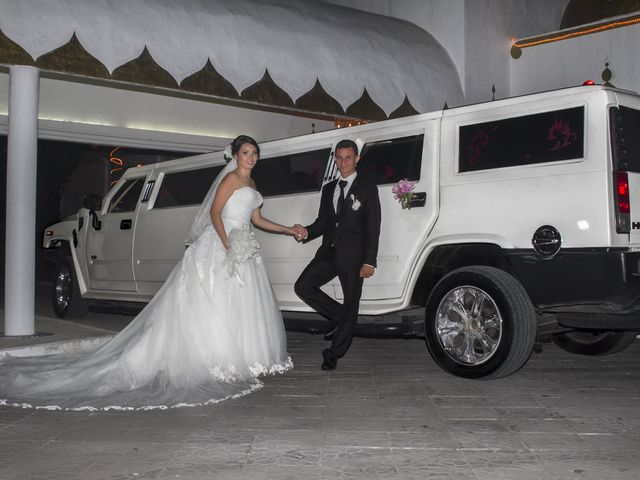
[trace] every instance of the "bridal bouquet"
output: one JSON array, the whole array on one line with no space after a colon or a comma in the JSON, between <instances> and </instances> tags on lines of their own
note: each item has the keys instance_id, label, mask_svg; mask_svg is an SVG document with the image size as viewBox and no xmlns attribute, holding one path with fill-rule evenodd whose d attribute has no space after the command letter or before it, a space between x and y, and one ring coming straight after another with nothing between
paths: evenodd
<instances>
[{"instance_id":1,"label":"bridal bouquet","mask_svg":"<svg viewBox=\"0 0 640 480\"><path fill-rule=\"evenodd\" d=\"M392 192L395 198L401 205L403 209L411 209L411 200L413 199L414 195L413 191L415 187L416 182L410 181L406 179L402 179L397 182L392 188Z\"/></svg>"},{"instance_id":2,"label":"bridal bouquet","mask_svg":"<svg viewBox=\"0 0 640 480\"><path fill-rule=\"evenodd\" d=\"M229 246L226 252L224 263L230 277L235 275L240 279L238 268L240 264L245 262L259 253L259 245L255 237L254 233L247 228L241 229L234 229L229 232L227 236Z\"/></svg>"}]
</instances>

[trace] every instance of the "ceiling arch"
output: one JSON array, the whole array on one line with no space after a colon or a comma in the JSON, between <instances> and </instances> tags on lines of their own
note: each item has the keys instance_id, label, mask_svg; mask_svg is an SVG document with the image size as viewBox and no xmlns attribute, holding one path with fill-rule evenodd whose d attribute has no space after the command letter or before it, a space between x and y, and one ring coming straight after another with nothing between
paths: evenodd
<instances>
[{"instance_id":1,"label":"ceiling arch","mask_svg":"<svg viewBox=\"0 0 640 480\"><path fill-rule=\"evenodd\" d=\"M463 96L460 78L448 53L429 33L409 22L317 1L277 0L141 0L88 2L84 0L0 0L0 64L34 64L47 70L186 91L219 97L334 115L350 111L370 120L405 112L438 110L445 102L454 106L462 102Z\"/></svg>"}]
</instances>

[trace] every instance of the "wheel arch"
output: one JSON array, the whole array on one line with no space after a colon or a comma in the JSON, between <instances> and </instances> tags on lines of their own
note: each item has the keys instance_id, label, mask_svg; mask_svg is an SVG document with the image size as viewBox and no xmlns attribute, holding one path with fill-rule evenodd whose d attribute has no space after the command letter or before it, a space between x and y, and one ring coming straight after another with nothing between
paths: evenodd
<instances>
[{"instance_id":1,"label":"wheel arch","mask_svg":"<svg viewBox=\"0 0 640 480\"><path fill-rule=\"evenodd\" d=\"M54 248L50 247L48 248L46 258L57 266L65 262L69 261L73 267L76 278L78 282L78 286L82 295L85 295L88 290L84 275L79 262L76 249L74 245L77 244L77 236L74 229L72 238L61 238L57 239L58 246Z\"/></svg>"},{"instance_id":2,"label":"wheel arch","mask_svg":"<svg viewBox=\"0 0 640 480\"><path fill-rule=\"evenodd\" d=\"M508 260L503 248L498 244L490 242L467 242L465 243L449 243L436 245L425 255L411 293L411 305L425 306L429 295L438 281L448 273L459 268L469 266L491 266L505 271L518 279Z\"/></svg>"}]
</instances>

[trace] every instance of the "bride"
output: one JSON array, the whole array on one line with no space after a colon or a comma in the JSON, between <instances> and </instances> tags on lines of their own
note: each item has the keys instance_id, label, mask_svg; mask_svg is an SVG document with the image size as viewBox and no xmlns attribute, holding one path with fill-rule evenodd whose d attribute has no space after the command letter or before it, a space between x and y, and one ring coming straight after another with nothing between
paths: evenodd
<instances>
[{"instance_id":1,"label":"bride","mask_svg":"<svg viewBox=\"0 0 640 480\"><path fill-rule=\"evenodd\" d=\"M0 361L0 405L72 410L117 409L148 409L211 404L250 393L263 385L257 376L283 372L294 367L286 350L286 339L281 315L259 254L258 245L250 229L251 224L268 231L296 236L294 229L268 221L260 213L262 198L250 175L259 157L259 145L249 136L239 136L231 144L232 159L215 180L195 220L187 241L191 245L154 298L126 328L96 350L23 358L9 356Z\"/></svg>"}]
</instances>

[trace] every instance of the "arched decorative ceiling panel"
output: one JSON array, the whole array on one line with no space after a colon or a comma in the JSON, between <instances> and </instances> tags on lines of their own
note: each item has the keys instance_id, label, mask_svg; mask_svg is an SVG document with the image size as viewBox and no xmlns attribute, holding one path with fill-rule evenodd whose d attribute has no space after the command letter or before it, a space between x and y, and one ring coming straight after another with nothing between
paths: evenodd
<instances>
[{"instance_id":1,"label":"arched decorative ceiling panel","mask_svg":"<svg viewBox=\"0 0 640 480\"><path fill-rule=\"evenodd\" d=\"M437 110L446 102L450 105L460 104L463 97L461 83L451 59L444 49L430 34L408 22L316 1L281 0L106 0L0 0L0 64L29 63L21 48L45 69L176 89L216 96L270 103L277 107L326 109L324 113L353 112L371 119L412 110L400 108L407 103L418 112ZM321 99L328 96L325 108Z\"/></svg>"}]
</instances>

